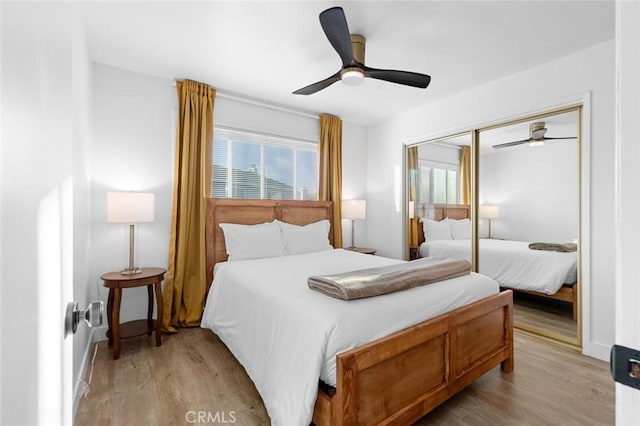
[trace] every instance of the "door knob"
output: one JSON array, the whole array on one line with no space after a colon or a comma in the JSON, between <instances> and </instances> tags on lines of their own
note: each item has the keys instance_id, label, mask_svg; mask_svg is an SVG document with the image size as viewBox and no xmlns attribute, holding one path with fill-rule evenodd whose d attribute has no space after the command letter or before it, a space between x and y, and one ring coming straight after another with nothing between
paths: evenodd
<instances>
[{"instance_id":1,"label":"door knob","mask_svg":"<svg viewBox=\"0 0 640 426\"><path fill-rule=\"evenodd\" d=\"M81 320L85 321L89 327L95 327L103 325L103 317L104 305L102 301L95 301L90 303L86 310L82 311L78 309L78 303L74 301L68 303L65 316L65 328L64 335L66 339L68 334L75 334L77 330L78 325Z\"/></svg>"}]
</instances>

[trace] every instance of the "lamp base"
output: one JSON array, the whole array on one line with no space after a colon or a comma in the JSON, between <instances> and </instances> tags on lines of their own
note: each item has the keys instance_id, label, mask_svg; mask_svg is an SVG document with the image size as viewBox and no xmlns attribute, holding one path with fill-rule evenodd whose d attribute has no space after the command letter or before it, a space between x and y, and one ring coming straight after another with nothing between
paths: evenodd
<instances>
[{"instance_id":1,"label":"lamp base","mask_svg":"<svg viewBox=\"0 0 640 426\"><path fill-rule=\"evenodd\" d=\"M135 268L126 268L122 270L121 269L121 274L126 275L132 275L144 272L142 268L133 267Z\"/></svg>"}]
</instances>

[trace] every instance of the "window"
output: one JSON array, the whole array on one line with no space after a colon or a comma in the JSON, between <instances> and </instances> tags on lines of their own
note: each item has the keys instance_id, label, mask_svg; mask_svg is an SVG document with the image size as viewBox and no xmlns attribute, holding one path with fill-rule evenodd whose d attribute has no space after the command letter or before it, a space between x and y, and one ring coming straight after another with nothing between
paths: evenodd
<instances>
[{"instance_id":1,"label":"window","mask_svg":"<svg viewBox=\"0 0 640 426\"><path fill-rule=\"evenodd\" d=\"M302 141L254 133L215 128L214 133L212 186L212 196L218 198L280 199L299 200L317 200L318 157L316 144Z\"/></svg>"},{"instance_id":2,"label":"window","mask_svg":"<svg viewBox=\"0 0 640 426\"><path fill-rule=\"evenodd\" d=\"M423 203L432 204L458 204L459 197L458 196L458 165L454 164L426 161L420 161L418 178L419 180L418 187L420 191L418 195L418 201Z\"/></svg>"}]
</instances>

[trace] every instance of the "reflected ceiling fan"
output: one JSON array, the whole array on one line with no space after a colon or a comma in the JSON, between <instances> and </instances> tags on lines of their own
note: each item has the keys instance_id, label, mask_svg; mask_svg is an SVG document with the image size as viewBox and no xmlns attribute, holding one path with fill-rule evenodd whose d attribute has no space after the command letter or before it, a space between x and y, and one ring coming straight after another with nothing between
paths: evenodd
<instances>
[{"instance_id":1,"label":"reflected ceiling fan","mask_svg":"<svg viewBox=\"0 0 640 426\"><path fill-rule=\"evenodd\" d=\"M504 148L528 143L530 147L531 146L539 146L544 145L545 140L572 139L578 139L575 137L545 137L547 130L544 122L535 122L530 125L530 137L526 139L494 145L493 146L494 149Z\"/></svg>"},{"instance_id":2,"label":"reflected ceiling fan","mask_svg":"<svg viewBox=\"0 0 640 426\"><path fill-rule=\"evenodd\" d=\"M342 68L332 76L297 90L293 94L309 95L317 92L340 80L349 85L355 85L361 83L363 79L367 77L419 88L425 88L429 85L431 77L427 75L413 72L370 68L364 65L365 47L365 38L357 34L350 34L343 9L339 7L332 7L320 13L319 19L324 32L331 44L342 60Z\"/></svg>"}]
</instances>

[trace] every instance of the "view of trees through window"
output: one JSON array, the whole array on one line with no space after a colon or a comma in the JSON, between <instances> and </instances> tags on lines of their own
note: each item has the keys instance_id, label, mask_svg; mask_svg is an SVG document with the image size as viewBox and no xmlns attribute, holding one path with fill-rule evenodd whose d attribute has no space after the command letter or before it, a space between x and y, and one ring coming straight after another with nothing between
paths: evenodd
<instances>
[{"instance_id":1,"label":"view of trees through window","mask_svg":"<svg viewBox=\"0 0 640 426\"><path fill-rule=\"evenodd\" d=\"M215 128L214 133L212 187L212 196L218 198L274 199L317 200L317 187L318 165L317 144L264 135Z\"/></svg>"}]
</instances>

